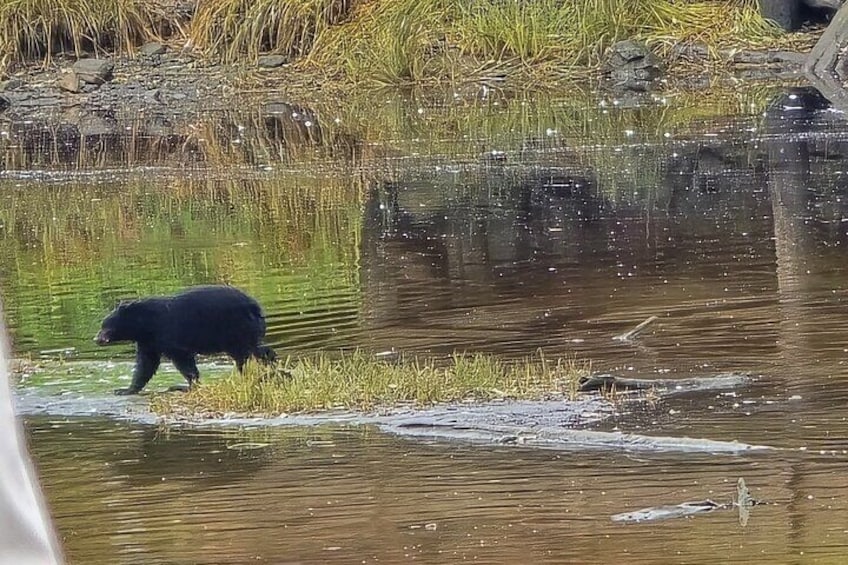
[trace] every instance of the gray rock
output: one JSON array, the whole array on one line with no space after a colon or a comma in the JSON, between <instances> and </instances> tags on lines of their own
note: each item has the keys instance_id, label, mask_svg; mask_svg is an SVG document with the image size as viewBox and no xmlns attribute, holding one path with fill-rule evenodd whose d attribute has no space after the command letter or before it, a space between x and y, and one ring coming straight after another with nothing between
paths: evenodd
<instances>
[{"instance_id":1,"label":"gray rock","mask_svg":"<svg viewBox=\"0 0 848 565\"><path fill-rule=\"evenodd\" d=\"M24 84L22 80L17 78L11 78L7 80L0 81L0 92L7 91L11 91L21 87Z\"/></svg>"},{"instance_id":2,"label":"gray rock","mask_svg":"<svg viewBox=\"0 0 848 565\"><path fill-rule=\"evenodd\" d=\"M2 95L0 95L0 112L4 111L11 106L11 101L6 97Z\"/></svg>"},{"instance_id":3,"label":"gray rock","mask_svg":"<svg viewBox=\"0 0 848 565\"><path fill-rule=\"evenodd\" d=\"M143 55L150 56L161 55L165 54L167 50L166 46L160 43L156 42L148 42L141 47L140 51Z\"/></svg>"},{"instance_id":4,"label":"gray rock","mask_svg":"<svg viewBox=\"0 0 848 565\"><path fill-rule=\"evenodd\" d=\"M114 64L110 60L94 59L81 59L74 64L72 68L79 78L85 83L99 85L111 79Z\"/></svg>"},{"instance_id":5,"label":"gray rock","mask_svg":"<svg viewBox=\"0 0 848 565\"><path fill-rule=\"evenodd\" d=\"M608 63L609 66L615 68L627 66L635 68L655 67L660 68L660 61L650 50L645 44L634 40L626 40L614 44L611 48L611 54Z\"/></svg>"},{"instance_id":6,"label":"gray rock","mask_svg":"<svg viewBox=\"0 0 848 565\"><path fill-rule=\"evenodd\" d=\"M75 93L81 92L81 83L79 78L75 72L68 72L61 75L57 82L57 86L61 89L68 92Z\"/></svg>"},{"instance_id":7,"label":"gray rock","mask_svg":"<svg viewBox=\"0 0 848 565\"><path fill-rule=\"evenodd\" d=\"M844 3L844 0L804 0L805 4L811 7L819 9L829 9L834 11L838 10Z\"/></svg>"},{"instance_id":8,"label":"gray rock","mask_svg":"<svg viewBox=\"0 0 848 565\"><path fill-rule=\"evenodd\" d=\"M622 64L628 62L634 61L648 56L651 52L645 44L635 40L624 40L614 44L611 48L612 61L619 60Z\"/></svg>"},{"instance_id":9,"label":"gray rock","mask_svg":"<svg viewBox=\"0 0 848 565\"><path fill-rule=\"evenodd\" d=\"M280 55L264 55L259 57L257 63L259 67L264 68L276 68L281 66L288 62L287 57Z\"/></svg>"},{"instance_id":10,"label":"gray rock","mask_svg":"<svg viewBox=\"0 0 848 565\"><path fill-rule=\"evenodd\" d=\"M286 102L268 102L263 109L263 113L267 114L276 115L291 116L296 110L294 106Z\"/></svg>"},{"instance_id":11,"label":"gray rock","mask_svg":"<svg viewBox=\"0 0 848 565\"><path fill-rule=\"evenodd\" d=\"M611 80L618 82L625 82L630 80L644 82L650 82L661 76L659 70L653 67L647 67L645 68L624 68L612 70L609 75Z\"/></svg>"},{"instance_id":12,"label":"gray rock","mask_svg":"<svg viewBox=\"0 0 848 565\"><path fill-rule=\"evenodd\" d=\"M627 90L642 91L647 90L652 82L662 75L662 63L650 50L645 44L634 40L626 40L614 44L610 49L609 56L604 70L608 79L613 82L615 87Z\"/></svg>"}]
</instances>

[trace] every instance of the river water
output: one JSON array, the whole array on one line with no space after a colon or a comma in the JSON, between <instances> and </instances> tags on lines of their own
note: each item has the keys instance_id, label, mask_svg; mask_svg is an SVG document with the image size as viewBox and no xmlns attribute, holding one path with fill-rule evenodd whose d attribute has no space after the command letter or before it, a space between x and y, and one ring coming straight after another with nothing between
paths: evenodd
<instances>
[{"instance_id":1,"label":"river water","mask_svg":"<svg viewBox=\"0 0 848 565\"><path fill-rule=\"evenodd\" d=\"M846 367L848 301L848 121L812 91L752 88L729 94L628 101L592 96L564 99L451 95L437 101L387 95L348 112L270 104L253 114L209 116L205 133L157 139L126 134L78 139L6 124L0 153L0 289L16 355L42 362L49 376L23 380L19 394L44 397L39 410L23 410L30 446L70 563L441 563L469 561L488 563L841 563L848 554ZM215 280L238 285L257 297L269 315L269 342L281 353L358 347L442 356L456 350L492 352L509 359L543 349L548 356L574 355L591 361L593 369L630 377L667 379L742 370L756 376L757 384L736 391L690 395L619 413L593 429L750 443L776 449L739 455L587 449L551 450L394 436L369 426L165 427L101 414L95 401L125 379L132 348L96 349L91 340L103 316L121 298L160 293ZM647 507L697 501L731 502L740 476L760 501L744 527L732 508L678 520L633 524L612 522L611 515ZM51 402L71 394L93 400L75 413L51 411ZM651 316L659 318L632 344L611 339ZM179 378L167 370L150 383L162 388ZM228 369L220 363L203 366L211 377Z\"/></svg>"}]
</instances>

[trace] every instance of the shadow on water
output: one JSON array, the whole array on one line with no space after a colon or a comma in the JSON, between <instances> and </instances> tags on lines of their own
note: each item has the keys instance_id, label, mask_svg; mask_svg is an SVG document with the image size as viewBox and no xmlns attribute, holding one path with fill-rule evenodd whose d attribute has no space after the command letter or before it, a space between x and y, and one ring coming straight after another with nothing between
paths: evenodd
<instances>
[{"instance_id":1,"label":"shadow on water","mask_svg":"<svg viewBox=\"0 0 848 565\"><path fill-rule=\"evenodd\" d=\"M845 365L846 281L846 121L813 90L796 89L737 98L706 115L709 100L655 101L632 107L602 99L536 101L517 98L427 104L409 99L335 110L269 106L254 114L220 116L164 142L149 130L99 141L16 130L0 148L5 169L0 175L0 280L16 351L59 368L56 351L77 360L129 359L129 349L96 350L90 342L100 320L118 298L164 292L200 282L231 281L257 296L269 315L269 341L282 353L354 347L445 355L455 350L488 351L514 358L542 348L548 356L572 354L591 359L596 370L665 380L734 370L759 374L756 387L667 398L657 405L619 413L593 429L741 442L779 447L768 454L725 456L594 451L553 452L513 446L408 441L364 427L261 430L157 429L105 420L31 416L27 427L48 495L73 563L191 563L400 561L412 557L430 563L472 558L490 562L654 563L659 555L673 562L784 562L837 558L845 553L845 419L840 415L848 397ZM747 530L729 512L649 525L612 523L609 516L648 507L697 500L729 501L741 476L765 506L752 508ZM90 395L84 375L56 368L48 379L25 382L22 394ZM633 343L611 339L651 316L659 319Z\"/></svg>"}]
</instances>

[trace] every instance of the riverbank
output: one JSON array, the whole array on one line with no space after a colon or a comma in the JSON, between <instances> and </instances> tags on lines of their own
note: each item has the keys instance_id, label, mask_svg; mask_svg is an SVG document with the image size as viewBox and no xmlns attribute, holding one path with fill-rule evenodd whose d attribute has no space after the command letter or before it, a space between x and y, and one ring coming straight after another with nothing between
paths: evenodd
<instances>
[{"instance_id":1,"label":"riverbank","mask_svg":"<svg viewBox=\"0 0 848 565\"><path fill-rule=\"evenodd\" d=\"M384 87L453 89L460 96L490 91L567 90L576 84L618 92L701 90L720 81L797 80L805 56L822 32L822 27L787 35L761 20L753 3L742 0L717 8L707 3L673 3L644 0L632 22L624 20L613 5L601 1L594 16L540 0L519 11L514 4L419 2L353 2L315 1L298 11L287 5L275 19L260 2L246 14L244 29L228 29L228 17L244 9L236 0L216 5L202 1L161 5L132 1L126 22L88 19L79 14L79 28L99 42L76 42L63 26L56 27L56 38L49 43L18 16L7 20L9 49L0 69L0 120L15 123L31 122L41 127L77 126L83 135L109 132L119 123L144 122L140 135L176 134L205 114L237 108L245 110L280 100L309 107L322 101L366 97ZM95 59L94 70L78 68L79 59ZM417 17L414 30L404 25L410 15Z\"/></svg>"}]
</instances>

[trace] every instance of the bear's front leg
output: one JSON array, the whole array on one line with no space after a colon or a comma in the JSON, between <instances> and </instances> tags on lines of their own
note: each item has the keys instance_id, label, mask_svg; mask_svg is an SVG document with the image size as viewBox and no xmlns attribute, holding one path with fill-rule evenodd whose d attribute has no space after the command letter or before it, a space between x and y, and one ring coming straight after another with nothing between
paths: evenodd
<instances>
[{"instance_id":1,"label":"bear's front leg","mask_svg":"<svg viewBox=\"0 0 848 565\"><path fill-rule=\"evenodd\" d=\"M130 387L121 389L117 389L113 392L117 395L131 395L139 393L149 381L158 369L161 359L161 355L154 349L139 343L137 350L136 359L136 364L133 373L133 378Z\"/></svg>"}]
</instances>

